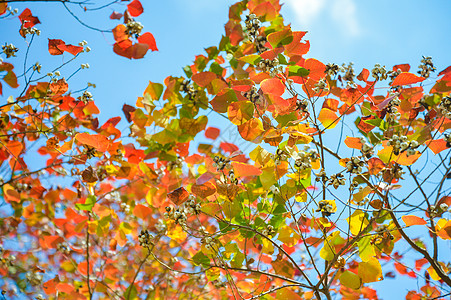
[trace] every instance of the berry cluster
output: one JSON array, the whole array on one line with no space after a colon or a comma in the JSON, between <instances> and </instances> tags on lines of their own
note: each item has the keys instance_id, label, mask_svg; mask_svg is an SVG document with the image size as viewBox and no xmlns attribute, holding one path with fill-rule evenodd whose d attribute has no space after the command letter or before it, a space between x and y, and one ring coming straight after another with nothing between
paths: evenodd
<instances>
[{"instance_id":1,"label":"berry cluster","mask_svg":"<svg viewBox=\"0 0 451 300\"><path fill-rule=\"evenodd\" d=\"M355 75L353 64L351 61L348 65L344 64L342 66L340 69L340 71L344 73L344 76L341 78L346 81L348 86L351 87L355 87L356 85L354 81Z\"/></svg>"},{"instance_id":2,"label":"berry cluster","mask_svg":"<svg viewBox=\"0 0 451 300\"><path fill-rule=\"evenodd\" d=\"M61 253L66 255L70 254L70 250L69 246L66 243L62 242L64 243L59 243L57 246L56 250Z\"/></svg>"},{"instance_id":3,"label":"berry cluster","mask_svg":"<svg viewBox=\"0 0 451 300\"><path fill-rule=\"evenodd\" d=\"M195 89L194 85L187 80L183 80L183 81L180 85L180 90L181 92L185 92L188 96L189 99L191 100L195 99L198 93L198 90Z\"/></svg>"},{"instance_id":4,"label":"berry cluster","mask_svg":"<svg viewBox=\"0 0 451 300\"><path fill-rule=\"evenodd\" d=\"M390 169L389 171L390 175L393 179L398 179L396 180L402 179L402 175L406 173L402 170L402 168L399 164L395 163L394 163Z\"/></svg>"},{"instance_id":5,"label":"berry cluster","mask_svg":"<svg viewBox=\"0 0 451 300\"><path fill-rule=\"evenodd\" d=\"M391 139L388 141L387 145L393 147L393 154L398 155L402 152L406 151L407 156L413 155L416 153L415 149L419 147L419 146L418 142L414 140L409 142L407 136L403 136L393 135Z\"/></svg>"},{"instance_id":6,"label":"berry cluster","mask_svg":"<svg viewBox=\"0 0 451 300\"><path fill-rule=\"evenodd\" d=\"M376 245L384 243L387 241L392 240L394 239L393 235L390 232L387 225L381 225L376 228L375 231L378 234L371 240L371 244L376 244Z\"/></svg>"},{"instance_id":7,"label":"berry cluster","mask_svg":"<svg viewBox=\"0 0 451 300\"><path fill-rule=\"evenodd\" d=\"M21 32L24 35L22 36L26 36L28 34L37 34L39 36L41 33L42 32L34 27L29 28L25 27L22 27Z\"/></svg>"},{"instance_id":8,"label":"berry cluster","mask_svg":"<svg viewBox=\"0 0 451 300\"><path fill-rule=\"evenodd\" d=\"M298 99L296 102L296 110L298 110L303 113L307 113L308 111L308 105L309 103L307 99Z\"/></svg>"},{"instance_id":9,"label":"berry cluster","mask_svg":"<svg viewBox=\"0 0 451 300\"><path fill-rule=\"evenodd\" d=\"M264 228L261 233L265 236L271 237L271 239L274 235L275 237L276 231L273 229L275 228L271 225L268 225L265 230Z\"/></svg>"},{"instance_id":10,"label":"berry cluster","mask_svg":"<svg viewBox=\"0 0 451 300\"><path fill-rule=\"evenodd\" d=\"M127 21L125 33L129 36L135 36L136 38L139 37L140 34L143 28L143 26L140 22L134 21L129 21L128 23Z\"/></svg>"},{"instance_id":11,"label":"berry cluster","mask_svg":"<svg viewBox=\"0 0 451 300\"><path fill-rule=\"evenodd\" d=\"M176 157L178 158L174 161L169 161L166 166L169 171L176 169L178 169L182 168L183 160L181 157Z\"/></svg>"},{"instance_id":12,"label":"berry cluster","mask_svg":"<svg viewBox=\"0 0 451 300\"><path fill-rule=\"evenodd\" d=\"M327 92L329 89L326 82L325 78L321 78L314 86L316 86L312 89L316 92L314 93L318 93L322 91L323 91Z\"/></svg>"},{"instance_id":13,"label":"berry cluster","mask_svg":"<svg viewBox=\"0 0 451 300\"><path fill-rule=\"evenodd\" d=\"M336 189L341 185L345 185L346 181L346 180L342 174L341 173L337 173L330 176L329 180L330 184L334 186L335 190Z\"/></svg>"},{"instance_id":14,"label":"berry cluster","mask_svg":"<svg viewBox=\"0 0 451 300\"><path fill-rule=\"evenodd\" d=\"M231 167L230 162L230 160L222 157L216 156L213 158L214 164L213 162L213 167L216 167L217 171L221 171L227 168L227 169Z\"/></svg>"},{"instance_id":15,"label":"berry cluster","mask_svg":"<svg viewBox=\"0 0 451 300\"><path fill-rule=\"evenodd\" d=\"M93 101L93 95L88 91L84 91L81 97L80 95L77 99L81 101L85 104L90 103L88 102Z\"/></svg>"},{"instance_id":16,"label":"berry cluster","mask_svg":"<svg viewBox=\"0 0 451 300\"><path fill-rule=\"evenodd\" d=\"M438 206L431 205L428 212L431 218L433 218L437 216L439 216L444 213L448 211L449 207L447 203L442 203Z\"/></svg>"},{"instance_id":17,"label":"berry cluster","mask_svg":"<svg viewBox=\"0 0 451 300\"><path fill-rule=\"evenodd\" d=\"M141 230L140 234L138 236L139 245L145 248L149 249L153 244L153 241L154 237L147 229L145 230Z\"/></svg>"},{"instance_id":18,"label":"berry cluster","mask_svg":"<svg viewBox=\"0 0 451 300\"><path fill-rule=\"evenodd\" d=\"M272 60L268 59L262 59L262 60L258 62L257 68L262 71L270 74L271 77L275 77L278 74L283 73L283 66L279 65L279 61L276 57Z\"/></svg>"},{"instance_id":19,"label":"berry cluster","mask_svg":"<svg viewBox=\"0 0 451 300\"><path fill-rule=\"evenodd\" d=\"M205 244L205 248L208 250L212 250L216 244L216 242L214 238L209 236L203 239L203 243Z\"/></svg>"},{"instance_id":20,"label":"berry cluster","mask_svg":"<svg viewBox=\"0 0 451 300\"><path fill-rule=\"evenodd\" d=\"M334 207L329 200L320 200L318 204L318 210L317 208L316 212L321 212L323 217L327 217L331 215L335 212L335 208Z\"/></svg>"},{"instance_id":21,"label":"berry cluster","mask_svg":"<svg viewBox=\"0 0 451 300\"><path fill-rule=\"evenodd\" d=\"M259 103L259 102L261 99L261 97L258 92L256 87L252 86L250 90L246 92L242 92L242 95L246 98L251 102L255 104L255 103Z\"/></svg>"},{"instance_id":22,"label":"berry cluster","mask_svg":"<svg viewBox=\"0 0 451 300\"><path fill-rule=\"evenodd\" d=\"M367 158L369 158L374 154L374 150L371 144L367 143L365 139L363 137L359 140L361 140L362 146L361 151L363 155Z\"/></svg>"},{"instance_id":23,"label":"berry cluster","mask_svg":"<svg viewBox=\"0 0 451 300\"><path fill-rule=\"evenodd\" d=\"M325 73L329 75L331 77L337 75L340 70L340 67L337 65L333 63L329 63L326 65L325 72Z\"/></svg>"},{"instance_id":24,"label":"berry cluster","mask_svg":"<svg viewBox=\"0 0 451 300\"><path fill-rule=\"evenodd\" d=\"M420 70L417 73L421 75L422 77L427 78L430 76L430 72L434 72L436 69L433 64L432 59L431 57L425 57L424 55L422 61L421 59L421 64L418 66Z\"/></svg>"},{"instance_id":25,"label":"berry cluster","mask_svg":"<svg viewBox=\"0 0 451 300\"><path fill-rule=\"evenodd\" d=\"M260 35L259 34L261 23L255 14L251 14L247 16L246 15L245 22L246 30L248 37L254 44L258 53L261 53L267 50L268 48L264 47L267 41L265 37Z\"/></svg>"},{"instance_id":26,"label":"berry cluster","mask_svg":"<svg viewBox=\"0 0 451 300\"><path fill-rule=\"evenodd\" d=\"M383 80L387 79L390 74L385 68L385 66L381 66L380 64L375 64L375 66L372 70L371 72L373 77L377 80Z\"/></svg>"},{"instance_id":27,"label":"berry cluster","mask_svg":"<svg viewBox=\"0 0 451 300\"><path fill-rule=\"evenodd\" d=\"M445 96L441 101L438 106L438 109L442 115L446 117L447 119L451 119L451 97L449 96Z\"/></svg>"},{"instance_id":28,"label":"berry cluster","mask_svg":"<svg viewBox=\"0 0 451 300\"><path fill-rule=\"evenodd\" d=\"M6 55L6 58L15 57L16 57L16 52L18 52L18 48L17 48L12 44L4 44L6 45L2 46L3 53L7 54Z\"/></svg>"},{"instance_id":29,"label":"berry cluster","mask_svg":"<svg viewBox=\"0 0 451 300\"><path fill-rule=\"evenodd\" d=\"M43 276L39 273L31 272L27 272L26 274L26 278L29 283L33 286L41 286L43 280Z\"/></svg>"},{"instance_id":30,"label":"berry cluster","mask_svg":"<svg viewBox=\"0 0 451 300\"><path fill-rule=\"evenodd\" d=\"M351 157L351 158L346 164L347 172L354 173L361 173L365 164L365 162L358 157Z\"/></svg>"},{"instance_id":31,"label":"berry cluster","mask_svg":"<svg viewBox=\"0 0 451 300\"><path fill-rule=\"evenodd\" d=\"M295 163L295 167L302 171L309 169L311 169L311 165L313 161L315 161L320 158L319 157L318 152L314 149L310 149L310 147L305 145L304 150L299 151L297 154L298 158L296 158Z\"/></svg>"},{"instance_id":32,"label":"berry cluster","mask_svg":"<svg viewBox=\"0 0 451 300\"><path fill-rule=\"evenodd\" d=\"M186 223L188 216L193 214L197 215L201 213L201 205L200 203L196 203L195 198L195 196L191 194L189 197L189 199L178 208L174 209L170 207L166 207L166 213L164 214L165 218L167 218L175 221L176 224L180 224L184 229L186 227Z\"/></svg>"},{"instance_id":33,"label":"berry cluster","mask_svg":"<svg viewBox=\"0 0 451 300\"><path fill-rule=\"evenodd\" d=\"M392 100L390 100L386 108L385 109L387 116L387 120L389 121L393 121L400 117L402 115L398 112L398 108L397 108L400 104L401 102L398 97L395 96Z\"/></svg>"},{"instance_id":34,"label":"berry cluster","mask_svg":"<svg viewBox=\"0 0 451 300\"><path fill-rule=\"evenodd\" d=\"M449 148L451 148L451 134L449 133L445 133L444 135L444 139L446 143L446 146Z\"/></svg>"}]
</instances>

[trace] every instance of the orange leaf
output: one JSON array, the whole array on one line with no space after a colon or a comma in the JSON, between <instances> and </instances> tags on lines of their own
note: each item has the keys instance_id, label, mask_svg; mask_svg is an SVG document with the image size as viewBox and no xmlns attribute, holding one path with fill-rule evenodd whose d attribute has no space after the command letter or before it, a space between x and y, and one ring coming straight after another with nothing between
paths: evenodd
<instances>
[{"instance_id":1,"label":"orange leaf","mask_svg":"<svg viewBox=\"0 0 451 300\"><path fill-rule=\"evenodd\" d=\"M113 35L116 42L121 42L119 41L127 40L128 39L128 35L126 33L126 26L123 24L119 24L111 31L113 31Z\"/></svg>"},{"instance_id":2,"label":"orange leaf","mask_svg":"<svg viewBox=\"0 0 451 300\"><path fill-rule=\"evenodd\" d=\"M206 183L198 185L199 184L195 184L191 186L191 192L200 197L201 198L205 198L209 196L214 194L216 191L216 187L211 183L210 182L206 182Z\"/></svg>"},{"instance_id":3,"label":"orange leaf","mask_svg":"<svg viewBox=\"0 0 451 300\"><path fill-rule=\"evenodd\" d=\"M78 133L75 137L76 140L82 144L85 144L92 147L101 152L103 152L107 151L110 145L110 142L108 138L102 135L96 134L90 135L92 134L84 133Z\"/></svg>"},{"instance_id":4,"label":"orange leaf","mask_svg":"<svg viewBox=\"0 0 451 300\"><path fill-rule=\"evenodd\" d=\"M220 129L213 127L208 127L205 131L205 137L206 137L210 139L215 140L220 134Z\"/></svg>"},{"instance_id":5,"label":"orange leaf","mask_svg":"<svg viewBox=\"0 0 451 300\"><path fill-rule=\"evenodd\" d=\"M86 261L84 261L78 264L78 270L82 275L87 276L88 268L87 264L88 265ZM89 271L90 275L92 273L93 261L90 261L89 266Z\"/></svg>"},{"instance_id":6,"label":"orange leaf","mask_svg":"<svg viewBox=\"0 0 451 300\"><path fill-rule=\"evenodd\" d=\"M244 139L248 141L257 142L257 138L261 137L262 135L265 131L263 127L263 125L260 119L252 119L238 126L238 130L241 136Z\"/></svg>"},{"instance_id":7,"label":"orange leaf","mask_svg":"<svg viewBox=\"0 0 451 300\"><path fill-rule=\"evenodd\" d=\"M152 212L152 211L149 207L139 204L137 204L133 210L133 214L137 217L141 219L145 220L149 214L150 215Z\"/></svg>"},{"instance_id":8,"label":"orange leaf","mask_svg":"<svg viewBox=\"0 0 451 300\"><path fill-rule=\"evenodd\" d=\"M48 39L48 50L51 55L62 55L64 51L58 48L59 45L63 45L66 43L60 39Z\"/></svg>"},{"instance_id":9,"label":"orange leaf","mask_svg":"<svg viewBox=\"0 0 451 300\"><path fill-rule=\"evenodd\" d=\"M57 45L57 48L62 51L68 52L75 56L81 52L83 51L83 47L79 46L69 45L64 44L61 44Z\"/></svg>"},{"instance_id":10,"label":"orange leaf","mask_svg":"<svg viewBox=\"0 0 451 300\"><path fill-rule=\"evenodd\" d=\"M260 84L261 89L264 93L273 94L279 96L281 96L285 91L285 87L281 80L277 78L270 78L263 80Z\"/></svg>"},{"instance_id":11,"label":"orange leaf","mask_svg":"<svg viewBox=\"0 0 451 300\"><path fill-rule=\"evenodd\" d=\"M57 95L61 95L67 92L68 90L68 85L65 79L63 78L61 79L60 79L56 82L52 82L49 87L53 94Z\"/></svg>"},{"instance_id":12,"label":"orange leaf","mask_svg":"<svg viewBox=\"0 0 451 300\"><path fill-rule=\"evenodd\" d=\"M58 236L47 236L43 237L45 244L46 245L48 249L56 249L58 245L59 244L63 242L64 240L62 237Z\"/></svg>"},{"instance_id":13,"label":"orange leaf","mask_svg":"<svg viewBox=\"0 0 451 300\"><path fill-rule=\"evenodd\" d=\"M142 14L144 10L140 1L139 0L135 0L128 4L127 7L129 13L132 17L136 17Z\"/></svg>"},{"instance_id":14,"label":"orange leaf","mask_svg":"<svg viewBox=\"0 0 451 300\"><path fill-rule=\"evenodd\" d=\"M238 101L240 102L235 102L229 105L227 112L228 112L228 117L231 122L236 125L241 125L248 121L252 119L254 114L254 105L252 102L248 101Z\"/></svg>"},{"instance_id":15,"label":"orange leaf","mask_svg":"<svg viewBox=\"0 0 451 300\"><path fill-rule=\"evenodd\" d=\"M175 204L177 205L181 205L183 203L187 200L188 200L189 194L185 188L183 187L181 187L176 189L167 195L170 200Z\"/></svg>"},{"instance_id":16,"label":"orange leaf","mask_svg":"<svg viewBox=\"0 0 451 300\"><path fill-rule=\"evenodd\" d=\"M399 74L392 83L391 86L397 86L408 85L424 81L426 79L425 78L418 76L412 73L406 72L402 72L404 73Z\"/></svg>"},{"instance_id":17,"label":"orange leaf","mask_svg":"<svg viewBox=\"0 0 451 300\"><path fill-rule=\"evenodd\" d=\"M6 147L8 151L14 158L18 158L23 149L23 146L21 142L17 141L9 141L6 145Z\"/></svg>"},{"instance_id":18,"label":"orange leaf","mask_svg":"<svg viewBox=\"0 0 451 300\"><path fill-rule=\"evenodd\" d=\"M437 154L444 150L448 148L447 145L446 141L444 139L441 139L437 140L432 140L426 143L430 149L435 153L433 154Z\"/></svg>"},{"instance_id":19,"label":"orange leaf","mask_svg":"<svg viewBox=\"0 0 451 300\"><path fill-rule=\"evenodd\" d=\"M234 173L236 177L253 176L257 176L262 174L262 170L259 168L252 165L247 164L238 162L231 162L232 166L234 170Z\"/></svg>"},{"instance_id":20,"label":"orange leaf","mask_svg":"<svg viewBox=\"0 0 451 300\"><path fill-rule=\"evenodd\" d=\"M44 291L47 295L55 294L56 292L56 286L59 280L58 277L56 277L52 279L47 281L48 282L43 283L43 287Z\"/></svg>"},{"instance_id":21,"label":"orange leaf","mask_svg":"<svg viewBox=\"0 0 451 300\"><path fill-rule=\"evenodd\" d=\"M324 64L321 62L313 58L310 58L305 61L304 68L310 71L308 77L313 80L317 81L325 77L325 73L324 73L326 68Z\"/></svg>"},{"instance_id":22,"label":"orange leaf","mask_svg":"<svg viewBox=\"0 0 451 300\"><path fill-rule=\"evenodd\" d=\"M192 77L192 79L195 83L201 87L205 87L215 79L217 78L217 75L215 73L211 72L203 72L195 74Z\"/></svg>"},{"instance_id":23,"label":"orange leaf","mask_svg":"<svg viewBox=\"0 0 451 300\"><path fill-rule=\"evenodd\" d=\"M349 147L347 148L359 149L359 150L361 149L363 145L360 139L361 138L351 137L348 136L344 141L344 143Z\"/></svg>"},{"instance_id":24,"label":"orange leaf","mask_svg":"<svg viewBox=\"0 0 451 300\"><path fill-rule=\"evenodd\" d=\"M41 23L37 17L33 16L30 10L31 9L26 8L19 16L19 18L24 28L31 28L37 24Z\"/></svg>"},{"instance_id":25,"label":"orange leaf","mask_svg":"<svg viewBox=\"0 0 451 300\"><path fill-rule=\"evenodd\" d=\"M339 120L337 120L337 115L331 110L327 108L323 108L320 113L318 117L318 119L326 129L330 129L334 128L337 124Z\"/></svg>"},{"instance_id":26,"label":"orange leaf","mask_svg":"<svg viewBox=\"0 0 451 300\"><path fill-rule=\"evenodd\" d=\"M158 50L154 36L149 32L147 32L138 37L138 42L141 43L146 44L148 45L150 50L154 51L158 51Z\"/></svg>"},{"instance_id":27,"label":"orange leaf","mask_svg":"<svg viewBox=\"0 0 451 300\"><path fill-rule=\"evenodd\" d=\"M402 220L403 220L407 227L414 225L426 225L427 223L424 219L413 215L408 215L406 216L402 216Z\"/></svg>"},{"instance_id":28,"label":"orange leaf","mask_svg":"<svg viewBox=\"0 0 451 300\"><path fill-rule=\"evenodd\" d=\"M379 172L385 168L385 164L384 163L381 159L374 157L368 160L368 166L369 174L374 175L378 174Z\"/></svg>"},{"instance_id":29,"label":"orange leaf","mask_svg":"<svg viewBox=\"0 0 451 300\"><path fill-rule=\"evenodd\" d=\"M70 285L72 284L64 283L59 283L56 285L56 289L60 292L63 292L68 294L72 292L74 290L74 286Z\"/></svg>"}]
</instances>

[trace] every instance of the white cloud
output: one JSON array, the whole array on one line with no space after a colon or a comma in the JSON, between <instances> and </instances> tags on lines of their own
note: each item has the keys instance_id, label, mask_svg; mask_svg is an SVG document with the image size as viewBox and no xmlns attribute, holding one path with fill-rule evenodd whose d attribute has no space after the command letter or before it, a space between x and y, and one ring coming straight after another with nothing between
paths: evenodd
<instances>
[{"instance_id":1,"label":"white cloud","mask_svg":"<svg viewBox=\"0 0 451 300\"><path fill-rule=\"evenodd\" d=\"M335 0L331 8L331 14L333 19L339 24L341 24L343 30L348 34L352 36L358 36L360 33L360 27L357 20L356 10L356 6L353 0Z\"/></svg>"},{"instance_id":2,"label":"white cloud","mask_svg":"<svg viewBox=\"0 0 451 300\"><path fill-rule=\"evenodd\" d=\"M296 22L304 26L310 25L317 17L322 11L325 7L325 0L286 0L286 4L292 8L297 18Z\"/></svg>"},{"instance_id":3,"label":"white cloud","mask_svg":"<svg viewBox=\"0 0 451 300\"><path fill-rule=\"evenodd\" d=\"M357 18L355 0L286 0L285 2L289 9L291 9L296 17L295 22L304 27L310 27L318 21L324 20L324 18L331 18L336 28L343 32L344 35L354 37L360 35L361 31Z\"/></svg>"}]
</instances>

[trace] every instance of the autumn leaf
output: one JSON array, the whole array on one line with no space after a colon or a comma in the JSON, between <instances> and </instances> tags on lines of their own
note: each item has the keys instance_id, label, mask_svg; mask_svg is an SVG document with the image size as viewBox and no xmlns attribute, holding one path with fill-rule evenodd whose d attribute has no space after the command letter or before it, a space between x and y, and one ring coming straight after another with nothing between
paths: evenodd
<instances>
[{"instance_id":1,"label":"autumn leaf","mask_svg":"<svg viewBox=\"0 0 451 300\"><path fill-rule=\"evenodd\" d=\"M349 137L348 135L344 141L344 142L349 148L356 149L361 149L363 145L361 139L359 138L353 137Z\"/></svg>"},{"instance_id":2,"label":"autumn leaf","mask_svg":"<svg viewBox=\"0 0 451 300\"><path fill-rule=\"evenodd\" d=\"M50 54L53 55L61 55L65 52L57 47L60 45L64 45L66 43L60 39L49 39L48 42L48 49Z\"/></svg>"},{"instance_id":3,"label":"autumn leaf","mask_svg":"<svg viewBox=\"0 0 451 300\"><path fill-rule=\"evenodd\" d=\"M149 32L147 32L138 37L138 42L144 44L148 45L148 48L152 51L158 51L158 50L154 36Z\"/></svg>"},{"instance_id":4,"label":"autumn leaf","mask_svg":"<svg viewBox=\"0 0 451 300\"><path fill-rule=\"evenodd\" d=\"M408 85L424 81L425 79L424 77L420 77L412 73L407 72L403 72L397 76L393 81L391 84L391 86L399 86Z\"/></svg>"},{"instance_id":5,"label":"autumn leaf","mask_svg":"<svg viewBox=\"0 0 451 300\"><path fill-rule=\"evenodd\" d=\"M234 173L237 178L248 176L257 176L263 173L261 169L254 166L243 163L237 162L231 162L234 172Z\"/></svg>"},{"instance_id":6,"label":"autumn leaf","mask_svg":"<svg viewBox=\"0 0 451 300\"><path fill-rule=\"evenodd\" d=\"M148 216L152 213L152 210L147 206L141 204L137 204L133 210L133 214L138 218L143 219L141 220L146 220Z\"/></svg>"},{"instance_id":7,"label":"autumn leaf","mask_svg":"<svg viewBox=\"0 0 451 300\"><path fill-rule=\"evenodd\" d=\"M426 225L427 223L424 219L413 215L404 215L406 216L402 216L402 219L406 225L406 227L408 227L414 225Z\"/></svg>"},{"instance_id":8,"label":"autumn leaf","mask_svg":"<svg viewBox=\"0 0 451 300\"><path fill-rule=\"evenodd\" d=\"M205 131L205 137L210 138L208 139L216 140L220 134L220 129L219 129L215 127L208 127Z\"/></svg>"},{"instance_id":9,"label":"autumn leaf","mask_svg":"<svg viewBox=\"0 0 451 300\"><path fill-rule=\"evenodd\" d=\"M318 114L318 119L326 129L331 129L335 127L338 123L338 119L339 120L335 112L327 108L322 108L324 109L321 109L319 116Z\"/></svg>"},{"instance_id":10,"label":"autumn leaf","mask_svg":"<svg viewBox=\"0 0 451 300\"><path fill-rule=\"evenodd\" d=\"M140 1L138 0L134 0L126 6L129 13L132 17L136 17L142 14L144 10Z\"/></svg>"},{"instance_id":11,"label":"autumn leaf","mask_svg":"<svg viewBox=\"0 0 451 300\"><path fill-rule=\"evenodd\" d=\"M183 203L188 200L189 194L185 188L184 187L180 187L171 192L167 195L170 200L175 204L177 205L181 205Z\"/></svg>"},{"instance_id":12,"label":"autumn leaf","mask_svg":"<svg viewBox=\"0 0 451 300\"><path fill-rule=\"evenodd\" d=\"M108 138L102 135L97 134L79 133L75 136L75 138L79 143L87 145L92 147L101 152L106 152L110 146L111 143Z\"/></svg>"},{"instance_id":13,"label":"autumn leaf","mask_svg":"<svg viewBox=\"0 0 451 300\"><path fill-rule=\"evenodd\" d=\"M271 79L266 79L261 82L260 85L261 88L264 93L272 94L278 96L282 96L282 95L285 91L285 87L281 80L277 78L269 78Z\"/></svg>"}]
</instances>

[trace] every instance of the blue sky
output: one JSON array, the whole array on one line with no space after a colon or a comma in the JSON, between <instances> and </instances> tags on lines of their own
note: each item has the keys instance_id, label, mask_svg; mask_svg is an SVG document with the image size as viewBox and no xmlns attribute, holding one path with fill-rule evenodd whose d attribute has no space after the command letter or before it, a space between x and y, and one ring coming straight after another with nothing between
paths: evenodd
<instances>
[{"instance_id":1,"label":"blue sky","mask_svg":"<svg viewBox=\"0 0 451 300\"><path fill-rule=\"evenodd\" d=\"M69 54L53 57L47 53L47 38L59 38L73 45L85 39L93 51L82 56L60 72L67 78L82 63L89 63L91 68L77 73L69 82L71 90L83 89L88 81L98 86L92 91L96 103L102 112L100 119L101 123L116 115L123 116L121 109L124 103L134 105L137 97L141 96L149 81L161 82L169 75L179 76L183 74L182 67L192 62L196 54L205 54L203 49L217 44L224 33L223 27L227 20L228 6L236 2L228 0L180 0L150 1L142 0L145 12L137 20L143 23L145 31L153 32L160 51L147 54L144 59L131 61L112 53L113 38L111 34L103 34L86 28L77 23L59 3L14 3L13 7L22 10L28 6L34 15L38 16L42 24L36 26L42 30L42 36L35 39L28 60L30 65L37 61L43 64L43 74L73 57ZM293 30L309 31L305 38L310 40L311 48L306 57L314 57L326 63L330 62L341 63L354 62L357 73L364 67L371 69L376 62L388 67L400 63L410 63L415 73L422 55L432 56L438 72L451 64L450 48L451 44L451 20L449 16L451 1L444 0L422 1L403 0L395 1L384 0L372 1L342 0L286 0L282 11L287 23L291 23ZM16 71L20 72L26 46L24 41L18 34L20 23L17 18L0 21L0 44L13 43L20 49L18 57L6 60L16 65ZM110 9L85 14L78 6L68 6L85 22L93 26L105 29L113 28L119 22L109 20ZM390 288L379 291L379 295L387 299L401 299L406 293L408 280L410 289L416 289L416 281L399 276ZM16 91L4 87L4 95L0 100L3 104L9 95L18 95Z\"/></svg>"}]
</instances>

